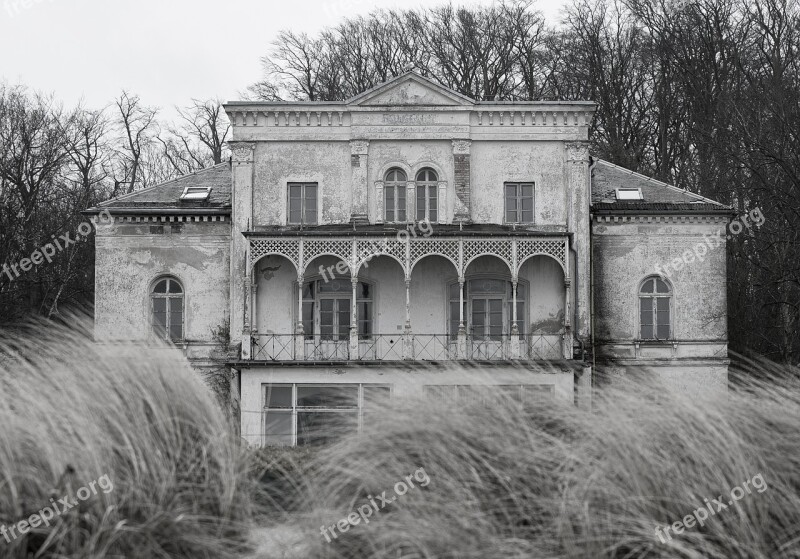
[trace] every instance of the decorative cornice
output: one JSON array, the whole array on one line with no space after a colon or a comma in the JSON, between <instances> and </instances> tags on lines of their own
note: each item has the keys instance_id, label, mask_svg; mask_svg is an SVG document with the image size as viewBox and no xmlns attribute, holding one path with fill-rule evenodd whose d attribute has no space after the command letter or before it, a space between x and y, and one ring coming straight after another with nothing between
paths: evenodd
<instances>
[{"instance_id":1,"label":"decorative cornice","mask_svg":"<svg viewBox=\"0 0 800 559\"><path fill-rule=\"evenodd\" d=\"M469 155L472 141L468 139L452 139L453 153L455 155Z\"/></svg>"},{"instance_id":2,"label":"decorative cornice","mask_svg":"<svg viewBox=\"0 0 800 559\"><path fill-rule=\"evenodd\" d=\"M247 142L229 142L229 146L232 152L234 163L252 163L256 144Z\"/></svg>"},{"instance_id":3,"label":"decorative cornice","mask_svg":"<svg viewBox=\"0 0 800 559\"><path fill-rule=\"evenodd\" d=\"M369 140L363 139L350 140L351 151L351 155L368 155L369 149Z\"/></svg>"},{"instance_id":4,"label":"decorative cornice","mask_svg":"<svg viewBox=\"0 0 800 559\"><path fill-rule=\"evenodd\" d=\"M589 155L588 142L582 141L576 141L574 142L565 142L565 146L567 151L567 161L589 161Z\"/></svg>"},{"instance_id":5,"label":"decorative cornice","mask_svg":"<svg viewBox=\"0 0 800 559\"><path fill-rule=\"evenodd\" d=\"M679 223L690 224L709 223L713 224L718 223L727 223L728 217L724 215L709 215L705 214L695 215L652 215L603 215L593 214L593 221L601 223Z\"/></svg>"}]
</instances>

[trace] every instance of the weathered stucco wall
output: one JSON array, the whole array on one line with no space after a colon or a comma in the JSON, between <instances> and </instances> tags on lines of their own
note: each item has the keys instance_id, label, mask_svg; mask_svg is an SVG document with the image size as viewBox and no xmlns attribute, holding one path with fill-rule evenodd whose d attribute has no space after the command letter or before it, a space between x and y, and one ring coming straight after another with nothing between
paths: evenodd
<instances>
[{"instance_id":1,"label":"weathered stucco wall","mask_svg":"<svg viewBox=\"0 0 800 559\"><path fill-rule=\"evenodd\" d=\"M676 258L681 259L686 251L693 255L695 247L705 245L707 239L724 226L720 224L665 222L643 223L636 222L602 223L594 222L595 338L601 341L632 341L638 338L638 289L645 278L656 274L656 266L660 265L662 270ZM678 340L725 340L727 331L726 316L726 260L725 237L723 233L720 246L708 250L701 261L696 258L665 277L673 288L673 337Z\"/></svg>"},{"instance_id":2,"label":"weathered stucco wall","mask_svg":"<svg viewBox=\"0 0 800 559\"><path fill-rule=\"evenodd\" d=\"M571 370L560 370L553 368L546 371L527 369L510 365L482 365L478 368L468 368L458 365L435 364L431 366L419 365L399 366L394 364L359 366L344 364L340 366L312 366L300 368L260 367L243 369L241 373L241 437L252 445L261 445L264 398L263 385L284 383L313 384L367 383L392 385L393 397L420 396L426 385L483 384L489 385L528 384L553 386L555 400L571 405L575 397L575 372Z\"/></svg>"},{"instance_id":3,"label":"weathered stucco wall","mask_svg":"<svg viewBox=\"0 0 800 559\"><path fill-rule=\"evenodd\" d=\"M112 228L99 231L96 241L95 329L97 340L144 340L150 336L150 291L153 281L163 275L173 275L182 282L185 293L185 337L187 341L210 343L212 339L212 330L220 327L229 316L229 281L230 221L220 222L203 222L144 224L117 224ZM153 233L163 228L164 234Z\"/></svg>"},{"instance_id":4,"label":"weathered stucco wall","mask_svg":"<svg viewBox=\"0 0 800 559\"><path fill-rule=\"evenodd\" d=\"M534 220L537 225L557 225L566 227L567 219L565 184L565 156L563 142L548 141L530 142L498 141L475 141L471 147L472 202L472 220L477 223L501 223L505 222L504 209L504 182L534 182Z\"/></svg>"},{"instance_id":5,"label":"weathered stucco wall","mask_svg":"<svg viewBox=\"0 0 800 559\"><path fill-rule=\"evenodd\" d=\"M725 227L723 222L683 222L671 220L651 222L593 223L594 242L594 286L596 353L598 369L603 379L611 382L637 374L656 375L672 387L688 393L706 394L725 390L727 386L726 261L725 234L717 235ZM639 287L644 279L657 273L657 265L673 289L672 316L673 341L639 341ZM720 245L710 249L709 242ZM680 270L674 267L680 261Z\"/></svg>"},{"instance_id":6,"label":"weathered stucco wall","mask_svg":"<svg viewBox=\"0 0 800 559\"><path fill-rule=\"evenodd\" d=\"M349 222L351 207L351 150L348 142L335 141L325 142L306 141L302 142L257 142L255 153L254 210L253 225L287 225L288 190L286 186L291 182L318 182L319 188L318 220L320 224Z\"/></svg>"}]
</instances>

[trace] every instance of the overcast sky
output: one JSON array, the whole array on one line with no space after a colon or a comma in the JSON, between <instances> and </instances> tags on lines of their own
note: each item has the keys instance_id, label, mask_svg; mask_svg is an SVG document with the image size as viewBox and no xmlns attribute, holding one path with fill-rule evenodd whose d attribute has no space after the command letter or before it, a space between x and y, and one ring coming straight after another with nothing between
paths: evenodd
<instances>
[{"instance_id":1,"label":"overcast sky","mask_svg":"<svg viewBox=\"0 0 800 559\"><path fill-rule=\"evenodd\" d=\"M90 108L106 106L125 88L140 95L145 104L167 108L176 105L185 105L192 98L220 97L224 100L239 99L239 93L261 76L260 60L280 29L289 28L311 34L348 16L365 14L375 8L430 6L440 4L443 0L419 0L408 2L393 0L297 0L284 2L244 0L209 1L204 0L0 0L0 80L10 84L21 83L46 92L52 92L67 105L74 105L82 97ZM558 20L563 0L538 0L537 5L552 25ZM466 4L491 3L487 0L474 0Z\"/></svg>"}]
</instances>

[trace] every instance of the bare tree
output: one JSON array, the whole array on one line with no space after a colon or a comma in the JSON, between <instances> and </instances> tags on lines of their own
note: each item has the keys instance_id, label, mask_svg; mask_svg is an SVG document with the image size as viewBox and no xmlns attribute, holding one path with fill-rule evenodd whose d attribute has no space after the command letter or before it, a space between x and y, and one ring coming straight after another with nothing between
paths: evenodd
<instances>
[{"instance_id":1,"label":"bare tree","mask_svg":"<svg viewBox=\"0 0 800 559\"><path fill-rule=\"evenodd\" d=\"M123 90L120 96L114 101L118 111L118 125L121 135L121 149L119 153L122 164L121 173L122 180L117 180L117 184L123 183L129 185L125 191L127 193L133 192L140 181L147 185L146 177L141 176L142 156L147 146L158 134L158 124L156 120L158 110L154 108L145 106L141 102L139 96Z\"/></svg>"}]
</instances>

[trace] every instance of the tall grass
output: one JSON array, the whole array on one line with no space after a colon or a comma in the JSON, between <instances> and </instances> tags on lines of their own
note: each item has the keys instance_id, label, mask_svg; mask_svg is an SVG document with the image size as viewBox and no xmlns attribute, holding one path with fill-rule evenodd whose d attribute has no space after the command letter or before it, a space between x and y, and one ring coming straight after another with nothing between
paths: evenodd
<instances>
[{"instance_id":1,"label":"tall grass","mask_svg":"<svg viewBox=\"0 0 800 559\"><path fill-rule=\"evenodd\" d=\"M592 411L546 401L532 407L498 395L470 405L449 405L424 399L395 401L360 435L323 450L290 481L296 496L286 523L298 537L263 557L397 558L665 558L774 559L800 556L800 379L795 372L759 382L768 372L762 364L746 371L727 396L715 399L675 392L644 375L598 391ZM327 542L320 527L331 526L384 491L393 496L395 485L422 467L431 481L425 488L418 485L381 510ZM704 523L659 537L655 530L680 521L705 505L707 498L714 511ZM731 491L749 481L749 492L729 506ZM757 490L752 479L759 475L765 483ZM725 510L710 501L721 496Z\"/></svg>"},{"instance_id":2,"label":"tall grass","mask_svg":"<svg viewBox=\"0 0 800 559\"><path fill-rule=\"evenodd\" d=\"M0 537L0 558L42 557L99 557L153 558L180 557L226 559L243 556L247 552L254 486L239 445L211 392L180 356L164 348L123 345L99 345L91 342L90 324L82 320L66 328L33 324L17 334L0 333L0 521L8 528L66 496L80 504L23 536L16 529L17 539ZM114 489L97 491L84 501L78 490L105 476Z\"/></svg>"}]
</instances>

